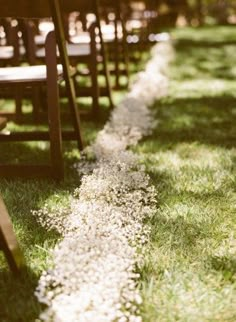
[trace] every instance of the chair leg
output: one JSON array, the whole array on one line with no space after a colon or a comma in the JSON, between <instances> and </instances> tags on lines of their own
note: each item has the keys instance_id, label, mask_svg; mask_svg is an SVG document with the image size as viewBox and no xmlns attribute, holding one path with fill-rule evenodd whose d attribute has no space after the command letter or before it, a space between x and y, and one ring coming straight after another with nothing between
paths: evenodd
<instances>
[{"instance_id":1,"label":"chair leg","mask_svg":"<svg viewBox=\"0 0 236 322\"><path fill-rule=\"evenodd\" d=\"M107 93L110 105L110 108L113 108L114 104L113 103L112 93L110 79L110 74L108 68L108 57L107 48L106 48L104 43L103 38L101 27L100 19L98 19L98 22L99 36L101 44L101 52L102 58L103 70L105 75L105 79L107 91ZM99 16L98 13L97 1L95 1L96 13L97 17Z\"/></svg>"},{"instance_id":2,"label":"chair leg","mask_svg":"<svg viewBox=\"0 0 236 322\"><path fill-rule=\"evenodd\" d=\"M58 46L63 67L64 75L69 101L70 106L73 118L73 123L75 132L78 138L78 146L81 151L83 149L83 145L81 133L80 128L80 119L79 114L78 107L76 103L76 98L73 78L72 78L70 74L69 63L68 57L66 51L64 30L63 26L61 22L60 16L59 1L50 1L50 6L55 27L55 30L58 41Z\"/></svg>"},{"instance_id":3,"label":"chair leg","mask_svg":"<svg viewBox=\"0 0 236 322\"><path fill-rule=\"evenodd\" d=\"M61 131L60 116L59 105L58 88L54 87L54 88L50 85L50 81L48 83L47 89L50 90L50 95L47 95L48 99L48 113L49 127L50 145L51 161L53 169L54 177L59 180L63 179L64 175L64 171L62 151L62 140Z\"/></svg>"},{"instance_id":4,"label":"chair leg","mask_svg":"<svg viewBox=\"0 0 236 322\"><path fill-rule=\"evenodd\" d=\"M95 117L98 117L100 112L99 103L99 88L97 71L96 60L96 58L94 62L94 57L91 57L91 60L89 68L90 70L92 85L92 91L93 109L93 113Z\"/></svg>"},{"instance_id":5,"label":"chair leg","mask_svg":"<svg viewBox=\"0 0 236 322\"><path fill-rule=\"evenodd\" d=\"M101 44L102 48L102 55L103 59L102 64L103 62L103 68L105 77L106 89L109 102L109 103L111 110L114 106L114 102L113 101L111 85L110 78L110 74L108 68L107 50L106 49L104 43Z\"/></svg>"},{"instance_id":6,"label":"chair leg","mask_svg":"<svg viewBox=\"0 0 236 322\"><path fill-rule=\"evenodd\" d=\"M23 91L22 87L18 84L19 85L15 87L15 118L17 123L21 123L22 119L22 103Z\"/></svg>"},{"instance_id":7,"label":"chair leg","mask_svg":"<svg viewBox=\"0 0 236 322\"><path fill-rule=\"evenodd\" d=\"M92 85L92 89L93 109L93 113L94 117L99 117L100 108L99 107L99 94L100 96L99 89L98 77L97 62L97 55L96 40L95 27L93 24L90 29L91 45L90 43L91 53L91 57L89 65L90 72Z\"/></svg>"},{"instance_id":8,"label":"chair leg","mask_svg":"<svg viewBox=\"0 0 236 322\"><path fill-rule=\"evenodd\" d=\"M37 123L39 122L40 106L40 88L37 86L32 88L32 97L33 113L33 118L35 123Z\"/></svg>"},{"instance_id":9,"label":"chair leg","mask_svg":"<svg viewBox=\"0 0 236 322\"><path fill-rule=\"evenodd\" d=\"M14 273L19 273L19 270L25 266L26 264L24 259L23 254L20 249L15 235L13 229L11 221L5 205L0 195L0 248L4 253L11 269Z\"/></svg>"},{"instance_id":10,"label":"chair leg","mask_svg":"<svg viewBox=\"0 0 236 322\"><path fill-rule=\"evenodd\" d=\"M46 53L47 75L47 94L48 112L49 130L50 144L51 160L53 171L53 175L57 180L63 179L64 175L63 159L62 152L62 143L61 124L60 119L59 96L59 88L57 80L57 60L55 48L55 36L53 32L48 35L48 40L46 43Z\"/></svg>"},{"instance_id":11,"label":"chair leg","mask_svg":"<svg viewBox=\"0 0 236 322\"><path fill-rule=\"evenodd\" d=\"M127 78L127 88L129 85L129 80L130 76L129 71L129 55L127 41L127 33L125 25L123 19L121 18L122 29L123 33L122 43L124 60L125 70Z\"/></svg>"},{"instance_id":12,"label":"chair leg","mask_svg":"<svg viewBox=\"0 0 236 322\"><path fill-rule=\"evenodd\" d=\"M120 72L119 68L120 54L120 49L118 35L118 24L117 17L114 22L115 32L114 48L115 52L114 51L115 69L115 88L119 89L120 87Z\"/></svg>"}]
</instances>

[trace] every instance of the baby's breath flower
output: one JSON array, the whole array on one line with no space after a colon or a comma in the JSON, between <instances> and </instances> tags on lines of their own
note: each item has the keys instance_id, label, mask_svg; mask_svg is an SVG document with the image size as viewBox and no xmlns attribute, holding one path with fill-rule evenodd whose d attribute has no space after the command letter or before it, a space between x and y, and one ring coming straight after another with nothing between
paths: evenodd
<instances>
[{"instance_id":1,"label":"baby's breath flower","mask_svg":"<svg viewBox=\"0 0 236 322\"><path fill-rule=\"evenodd\" d=\"M156 194L144 167L139 165L138 159L131 151L127 151L128 147L135 144L144 136L150 134L156 125L154 118L148 107L157 99L166 94L168 83L165 75L169 61L172 55L170 43L160 43L152 51L153 58L147 65L146 70L138 75L131 88L130 92L112 112L110 119L95 141L83 154L79 163L75 165L82 177L81 186L75 190L71 198L69 207L65 208L58 207L49 209L47 205L33 214L37 216L40 223L47 229L56 229L63 237L52 252L53 264L51 269L43 273L39 281L36 291L36 296L40 302L46 304L47 308L40 316L41 321L80 322L142 322L138 308L143 301L136 286L139 275L135 271L135 267L142 263L143 253L143 245L148 242L151 228L143 223L146 218L154 215L156 206Z\"/></svg>"}]
</instances>

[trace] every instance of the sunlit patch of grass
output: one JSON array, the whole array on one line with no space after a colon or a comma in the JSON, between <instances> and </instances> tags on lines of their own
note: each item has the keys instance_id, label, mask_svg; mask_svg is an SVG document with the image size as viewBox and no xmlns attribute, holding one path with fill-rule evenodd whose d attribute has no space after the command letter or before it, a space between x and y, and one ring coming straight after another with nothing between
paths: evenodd
<instances>
[{"instance_id":1,"label":"sunlit patch of grass","mask_svg":"<svg viewBox=\"0 0 236 322\"><path fill-rule=\"evenodd\" d=\"M195 42L200 46L202 41L203 42L207 43L205 44L212 43L217 43L221 44L223 42L235 42L234 31L235 27L233 25L231 26L205 26L197 28L186 27L184 28L180 28L172 30L172 34L175 39L178 40L189 42Z\"/></svg>"},{"instance_id":2,"label":"sunlit patch of grass","mask_svg":"<svg viewBox=\"0 0 236 322\"><path fill-rule=\"evenodd\" d=\"M236 321L236 201L236 150L235 146L236 130L236 103L235 98L236 88L234 76L235 55L231 55L236 46L228 43L233 41L233 27L215 27L194 30L188 28L173 31L176 41L177 52L175 61L170 69L171 82L169 96L157 103L154 108L159 123L152 136L143 141L135 150L139 154L141 162L145 164L158 194L158 204L155 216L150 221L152 228L150 248L146 254L143 268L140 273L141 277L140 287L144 300L142 307L142 314L144 322L171 321Z\"/></svg>"}]
</instances>

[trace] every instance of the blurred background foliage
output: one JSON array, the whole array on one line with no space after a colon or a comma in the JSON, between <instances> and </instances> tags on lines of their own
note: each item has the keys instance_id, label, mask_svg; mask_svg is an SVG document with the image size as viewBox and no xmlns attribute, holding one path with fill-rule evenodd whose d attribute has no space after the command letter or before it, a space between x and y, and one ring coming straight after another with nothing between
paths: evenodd
<instances>
[{"instance_id":1,"label":"blurred background foliage","mask_svg":"<svg viewBox=\"0 0 236 322\"><path fill-rule=\"evenodd\" d=\"M159 15L159 23L163 25L169 26L173 26L177 25L182 26L188 25L193 26L197 26L205 24L211 24L209 25L218 24L236 24L236 0L158 0L150 0L150 5L158 9Z\"/></svg>"}]
</instances>

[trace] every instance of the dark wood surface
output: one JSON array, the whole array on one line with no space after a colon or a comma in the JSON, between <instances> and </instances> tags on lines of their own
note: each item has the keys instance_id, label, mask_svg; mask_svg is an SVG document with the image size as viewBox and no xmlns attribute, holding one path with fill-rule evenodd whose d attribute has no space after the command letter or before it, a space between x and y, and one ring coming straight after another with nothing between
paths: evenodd
<instances>
[{"instance_id":1,"label":"dark wood surface","mask_svg":"<svg viewBox=\"0 0 236 322\"><path fill-rule=\"evenodd\" d=\"M25 266L25 263L23 255L19 247L12 225L10 218L5 205L0 195L0 249L3 251L10 268L15 273L19 272L20 269Z\"/></svg>"},{"instance_id":2,"label":"dark wood surface","mask_svg":"<svg viewBox=\"0 0 236 322\"><path fill-rule=\"evenodd\" d=\"M4 117L0 117L0 131L5 128L7 123L7 119Z\"/></svg>"},{"instance_id":3,"label":"dark wood surface","mask_svg":"<svg viewBox=\"0 0 236 322\"><path fill-rule=\"evenodd\" d=\"M30 18L34 17L35 18L49 17L51 16L50 9L49 0L16 0L18 1L12 0L0 0L0 5L1 11L0 13L1 17L16 17L20 18L21 17Z\"/></svg>"}]
</instances>

